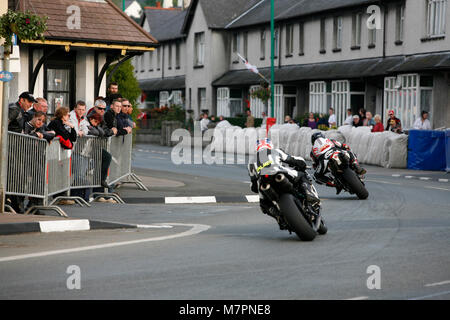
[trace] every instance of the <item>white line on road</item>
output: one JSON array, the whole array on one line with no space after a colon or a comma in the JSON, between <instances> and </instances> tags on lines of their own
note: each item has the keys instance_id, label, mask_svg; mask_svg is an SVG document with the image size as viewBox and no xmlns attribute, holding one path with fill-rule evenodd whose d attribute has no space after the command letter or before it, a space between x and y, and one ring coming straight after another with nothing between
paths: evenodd
<instances>
[{"instance_id":1,"label":"white line on road","mask_svg":"<svg viewBox=\"0 0 450 320\"><path fill-rule=\"evenodd\" d=\"M260 198L259 200L259 195L246 195L246 198L248 202L259 202Z\"/></svg>"},{"instance_id":2,"label":"white line on road","mask_svg":"<svg viewBox=\"0 0 450 320\"><path fill-rule=\"evenodd\" d=\"M450 180L448 179L438 179L439 182L447 182Z\"/></svg>"},{"instance_id":3,"label":"white line on road","mask_svg":"<svg viewBox=\"0 0 450 320\"><path fill-rule=\"evenodd\" d=\"M418 179L422 180L427 181L431 179L430 177L421 177Z\"/></svg>"},{"instance_id":4,"label":"white line on road","mask_svg":"<svg viewBox=\"0 0 450 320\"><path fill-rule=\"evenodd\" d=\"M443 291L445 292L441 292L437 293L424 296L411 298L407 300L421 300L434 297L444 295L450 294L450 291Z\"/></svg>"},{"instance_id":5,"label":"white line on road","mask_svg":"<svg viewBox=\"0 0 450 320\"><path fill-rule=\"evenodd\" d=\"M437 187L427 186L424 188L433 189L442 190L446 191L450 191L450 189L443 188Z\"/></svg>"},{"instance_id":6,"label":"white line on road","mask_svg":"<svg viewBox=\"0 0 450 320\"><path fill-rule=\"evenodd\" d=\"M386 181L378 180L366 179L366 181L373 182L375 182L387 184L397 185L401 185L401 183L388 182Z\"/></svg>"},{"instance_id":7,"label":"white line on road","mask_svg":"<svg viewBox=\"0 0 450 320\"><path fill-rule=\"evenodd\" d=\"M87 246L67 249L47 251L29 254L19 255L0 258L0 262L13 261L47 256L54 255L72 253L85 251L102 249L115 247L127 245L139 244L149 242L166 240L189 236L194 235L200 233L209 229L210 225L194 224L170 223L164 223L163 225L187 226L192 228L186 231L172 235L149 238L142 239L129 241L115 242L98 245Z\"/></svg>"},{"instance_id":8,"label":"white line on road","mask_svg":"<svg viewBox=\"0 0 450 320\"><path fill-rule=\"evenodd\" d=\"M344 300L366 300L370 297L366 296L360 296L358 297L357 297L346 299Z\"/></svg>"},{"instance_id":9,"label":"white line on road","mask_svg":"<svg viewBox=\"0 0 450 320\"><path fill-rule=\"evenodd\" d=\"M168 204L185 204L190 203L188 204L203 203L215 203L217 202L215 196L200 196L198 197L165 197L165 203Z\"/></svg>"},{"instance_id":10,"label":"white line on road","mask_svg":"<svg viewBox=\"0 0 450 320\"><path fill-rule=\"evenodd\" d=\"M450 284L450 280L446 280L448 281L437 282L437 283L426 284L425 287L430 287L443 285L448 284Z\"/></svg>"},{"instance_id":11,"label":"white line on road","mask_svg":"<svg viewBox=\"0 0 450 320\"><path fill-rule=\"evenodd\" d=\"M406 179L411 179L415 177L412 176L405 176Z\"/></svg>"},{"instance_id":12,"label":"white line on road","mask_svg":"<svg viewBox=\"0 0 450 320\"><path fill-rule=\"evenodd\" d=\"M392 177L399 177L402 175L398 174L392 174Z\"/></svg>"}]
</instances>

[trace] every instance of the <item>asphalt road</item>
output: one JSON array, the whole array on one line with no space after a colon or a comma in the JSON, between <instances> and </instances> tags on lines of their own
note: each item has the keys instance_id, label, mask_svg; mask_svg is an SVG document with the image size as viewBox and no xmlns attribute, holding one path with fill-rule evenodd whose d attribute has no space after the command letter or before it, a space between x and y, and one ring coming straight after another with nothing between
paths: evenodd
<instances>
[{"instance_id":1,"label":"asphalt road","mask_svg":"<svg viewBox=\"0 0 450 320\"><path fill-rule=\"evenodd\" d=\"M172 228L143 228L139 229L0 236L0 299L288 299L450 299L450 183L392 177L394 172L407 172L370 167L366 182L370 195L368 200L360 201L348 194L335 195L334 189L319 186L318 190L323 200L323 213L330 231L325 235L317 237L313 242L301 242L292 234L280 230L273 219L261 213L256 204L154 205L145 204L121 205L97 203L90 209L75 207L64 207L71 217L90 218L158 226L162 224ZM149 147L146 151L137 152L133 164L141 174L150 170L168 178L178 178L186 183L183 193L197 183L193 177L206 181L217 179L221 188L245 192L245 166L233 165L219 168L209 166L172 168L164 152L164 148ZM70 275L66 271L72 264L79 267L81 289L68 289L67 282ZM380 289L369 289L367 285L371 266L377 266L380 273ZM210 185L193 189L194 195L205 192L218 192ZM120 192L144 193L131 186L124 188ZM151 159L148 155L165 159Z\"/></svg>"}]
</instances>

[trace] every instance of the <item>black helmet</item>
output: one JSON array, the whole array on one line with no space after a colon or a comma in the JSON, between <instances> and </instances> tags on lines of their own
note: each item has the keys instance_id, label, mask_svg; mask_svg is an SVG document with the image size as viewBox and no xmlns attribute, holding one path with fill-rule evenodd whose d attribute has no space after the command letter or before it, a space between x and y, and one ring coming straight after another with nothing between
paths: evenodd
<instances>
[{"instance_id":1,"label":"black helmet","mask_svg":"<svg viewBox=\"0 0 450 320\"><path fill-rule=\"evenodd\" d=\"M313 134L312 134L311 138L311 142L314 146L315 141L319 138L325 138L325 137L321 132L317 132Z\"/></svg>"}]
</instances>

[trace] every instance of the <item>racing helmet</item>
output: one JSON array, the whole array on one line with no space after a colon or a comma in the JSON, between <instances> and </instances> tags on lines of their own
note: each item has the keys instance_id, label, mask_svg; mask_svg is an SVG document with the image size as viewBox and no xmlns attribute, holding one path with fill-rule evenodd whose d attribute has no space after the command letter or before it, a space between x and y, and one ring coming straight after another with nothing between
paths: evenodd
<instances>
[{"instance_id":1,"label":"racing helmet","mask_svg":"<svg viewBox=\"0 0 450 320\"><path fill-rule=\"evenodd\" d=\"M257 152L264 149L269 149L269 150L273 149L273 144L272 144L270 139L268 138L264 138L266 139L257 140L256 145L256 150Z\"/></svg>"},{"instance_id":2,"label":"racing helmet","mask_svg":"<svg viewBox=\"0 0 450 320\"><path fill-rule=\"evenodd\" d=\"M315 141L319 138L324 138L325 140L325 136L320 132L317 132L313 134L312 133L311 140L312 145L314 145Z\"/></svg>"}]
</instances>

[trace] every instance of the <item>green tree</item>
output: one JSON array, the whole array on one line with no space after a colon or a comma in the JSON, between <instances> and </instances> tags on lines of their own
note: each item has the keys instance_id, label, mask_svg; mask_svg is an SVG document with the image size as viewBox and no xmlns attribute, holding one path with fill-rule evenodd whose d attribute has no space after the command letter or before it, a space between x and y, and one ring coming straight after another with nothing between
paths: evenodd
<instances>
[{"instance_id":1,"label":"green tree","mask_svg":"<svg viewBox=\"0 0 450 320\"><path fill-rule=\"evenodd\" d=\"M123 97L128 99L133 106L133 112L132 116L135 122L138 113L139 115L139 111L136 107L138 103L138 99L141 94L141 90L138 82L134 74L134 68L130 60L128 60L121 65L120 65L114 73L111 78L111 82L116 82L119 88L119 92ZM111 65L106 72L108 77L115 65Z\"/></svg>"}]
</instances>

